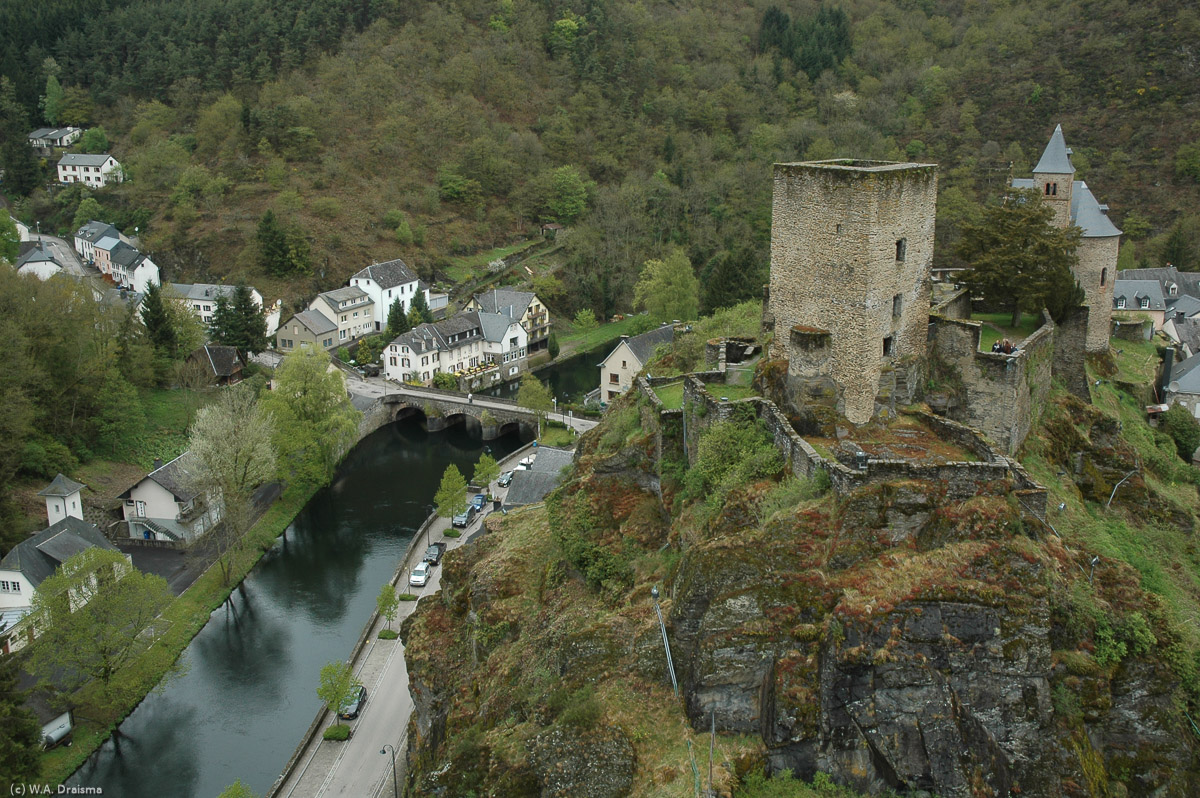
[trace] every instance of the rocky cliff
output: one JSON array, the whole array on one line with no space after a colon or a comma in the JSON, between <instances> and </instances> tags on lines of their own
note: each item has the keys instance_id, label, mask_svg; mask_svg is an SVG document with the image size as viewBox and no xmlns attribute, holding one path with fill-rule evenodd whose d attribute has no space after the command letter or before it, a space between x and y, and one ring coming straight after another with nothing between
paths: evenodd
<instances>
[{"instance_id":1,"label":"rocky cliff","mask_svg":"<svg viewBox=\"0 0 1200 798\"><path fill-rule=\"evenodd\" d=\"M1169 606L1144 588L1146 574L1107 556L1089 579L1090 553L1027 514L1004 483L965 502L949 502L943 485L918 481L875 485L843 498L765 480L738 486L722 502L687 500L681 462L655 458L663 450L636 399L627 397L585 441L570 479L545 505L493 520L484 539L447 559L441 598L424 601L403 629L417 710L410 733L410 794L573 796L692 795L694 757L707 785L708 729L716 725L713 789L728 796L746 772L764 767L810 778L820 771L859 791L956 796L1187 796L1200 784L1199 742L1185 712L1195 697L1195 653ZM1078 473L1080 506L1131 449L1105 414L1061 399L1035 466ZM1192 514L1147 478L1133 488L1163 520L1184 524ZM673 699L650 588L658 585L682 697ZM1077 523L1104 523L1093 505ZM1061 468L1050 450L1065 437Z\"/></svg>"}]
</instances>

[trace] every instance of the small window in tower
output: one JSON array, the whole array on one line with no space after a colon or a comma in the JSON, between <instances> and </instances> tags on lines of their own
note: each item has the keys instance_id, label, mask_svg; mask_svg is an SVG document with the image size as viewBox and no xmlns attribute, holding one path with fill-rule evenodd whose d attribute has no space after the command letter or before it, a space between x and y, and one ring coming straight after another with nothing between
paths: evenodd
<instances>
[{"instance_id":1,"label":"small window in tower","mask_svg":"<svg viewBox=\"0 0 1200 798\"><path fill-rule=\"evenodd\" d=\"M903 301L902 294L897 294L893 297L892 310L893 317L900 317L902 314L902 309Z\"/></svg>"},{"instance_id":2,"label":"small window in tower","mask_svg":"<svg viewBox=\"0 0 1200 798\"><path fill-rule=\"evenodd\" d=\"M896 261L901 262L905 261L906 257L906 239L902 238L896 241Z\"/></svg>"},{"instance_id":3,"label":"small window in tower","mask_svg":"<svg viewBox=\"0 0 1200 798\"><path fill-rule=\"evenodd\" d=\"M835 228L835 233L839 235L842 233L842 224L837 224Z\"/></svg>"},{"instance_id":4,"label":"small window in tower","mask_svg":"<svg viewBox=\"0 0 1200 798\"><path fill-rule=\"evenodd\" d=\"M1103 268L1101 274L1100 285L1105 287L1106 283L1107 273L1107 268Z\"/></svg>"},{"instance_id":5,"label":"small window in tower","mask_svg":"<svg viewBox=\"0 0 1200 798\"><path fill-rule=\"evenodd\" d=\"M1057 192L1057 184L1055 183L1049 182L1045 184L1045 196L1056 196Z\"/></svg>"},{"instance_id":6,"label":"small window in tower","mask_svg":"<svg viewBox=\"0 0 1200 798\"><path fill-rule=\"evenodd\" d=\"M883 338L883 356L890 356L894 354L894 337L890 335Z\"/></svg>"}]
</instances>

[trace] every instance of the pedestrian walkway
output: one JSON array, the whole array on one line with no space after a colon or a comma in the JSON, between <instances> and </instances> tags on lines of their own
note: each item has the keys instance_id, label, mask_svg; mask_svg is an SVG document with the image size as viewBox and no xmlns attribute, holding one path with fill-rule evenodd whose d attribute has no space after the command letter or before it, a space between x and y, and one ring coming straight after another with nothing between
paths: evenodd
<instances>
[{"instance_id":1,"label":"pedestrian walkway","mask_svg":"<svg viewBox=\"0 0 1200 798\"><path fill-rule=\"evenodd\" d=\"M387 623L376 615L352 655L352 668L369 693L359 718L348 722L353 732L347 742L323 741L323 730L335 722L332 713L321 711L277 782L267 794L267 798L399 798L394 787L403 784L407 726L413 709L402 641L380 639L377 634ZM448 519L434 518L421 527L393 581L399 593L409 592L419 597L418 601L402 601L392 628L397 629L416 608L417 603L439 591L442 565L432 569L428 583L422 588L408 587L408 574L422 558L428 543L445 542L448 551L464 545L479 532L489 512L484 512L458 538L444 536L450 528ZM523 447L501 462L502 470L514 468L531 447ZM502 498L507 490L493 487L493 494ZM392 750L397 770L393 775Z\"/></svg>"}]
</instances>

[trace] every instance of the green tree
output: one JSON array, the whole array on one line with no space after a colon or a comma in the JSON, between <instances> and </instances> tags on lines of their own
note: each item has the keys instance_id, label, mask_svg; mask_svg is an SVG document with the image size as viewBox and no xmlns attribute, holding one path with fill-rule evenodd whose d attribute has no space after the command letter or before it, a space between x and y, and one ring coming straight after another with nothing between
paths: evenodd
<instances>
[{"instance_id":1,"label":"green tree","mask_svg":"<svg viewBox=\"0 0 1200 798\"><path fill-rule=\"evenodd\" d=\"M707 316L719 309L733 306L747 300L761 297L767 276L755 252L749 248L739 247L732 250L722 250L711 259L705 268L700 308L700 313Z\"/></svg>"},{"instance_id":2,"label":"green tree","mask_svg":"<svg viewBox=\"0 0 1200 798\"><path fill-rule=\"evenodd\" d=\"M550 220L566 225L572 224L586 210L589 194L595 184L583 178L576 167L568 165L557 168L553 171L550 182L550 195L547 202Z\"/></svg>"},{"instance_id":3,"label":"green tree","mask_svg":"<svg viewBox=\"0 0 1200 798\"><path fill-rule=\"evenodd\" d=\"M121 553L92 547L70 557L33 593L31 614L41 633L31 648L28 668L43 681L70 692L90 681L97 682L97 695L102 706L110 706L124 687L112 678L150 643L143 633L173 598L163 577L137 571Z\"/></svg>"},{"instance_id":4,"label":"green tree","mask_svg":"<svg viewBox=\"0 0 1200 798\"><path fill-rule=\"evenodd\" d=\"M453 373L439 371L433 375L432 383L433 387L449 391L457 391L459 387L459 382L457 377Z\"/></svg>"},{"instance_id":5,"label":"green tree","mask_svg":"<svg viewBox=\"0 0 1200 798\"><path fill-rule=\"evenodd\" d=\"M239 779L220 793L216 798L258 798L258 796L246 785Z\"/></svg>"},{"instance_id":6,"label":"green tree","mask_svg":"<svg viewBox=\"0 0 1200 798\"><path fill-rule=\"evenodd\" d=\"M418 290L413 297L411 301L411 308L417 312L422 323L431 323L435 320L433 314L429 307L424 290Z\"/></svg>"},{"instance_id":7,"label":"green tree","mask_svg":"<svg viewBox=\"0 0 1200 798\"><path fill-rule=\"evenodd\" d=\"M1084 295L1075 280L1072 269L1077 261L1075 250L1081 235L1079 228L1060 228L1053 223L1053 210L1033 191L1018 191L1003 203L986 208L979 223L965 222L955 253L971 268L960 275L960 280L988 302L1007 309L1012 315L1011 326L1019 326L1021 314L1048 308L1055 320L1061 320L1069 310L1082 304Z\"/></svg>"},{"instance_id":8,"label":"green tree","mask_svg":"<svg viewBox=\"0 0 1200 798\"><path fill-rule=\"evenodd\" d=\"M1193 454L1200 445L1200 425L1184 405L1178 404L1172 404L1168 410L1161 415L1161 426L1164 432L1172 438L1175 443L1178 454L1186 463L1191 463Z\"/></svg>"},{"instance_id":9,"label":"green tree","mask_svg":"<svg viewBox=\"0 0 1200 798\"><path fill-rule=\"evenodd\" d=\"M279 222L273 211L268 209L260 219L256 236L259 248L259 261L264 270L275 276L284 276L290 272L287 232Z\"/></svg>"},{"instance_id":10,"label":"green tree","mask_svg":"<svg viewBox=\"0 0 1200 798\"><path fill-rule=\"evenodd\" d=\"M0 214L0 258L11 264L15 264L18 258L20 238L15 222L6 210Z\"/></svg>"},{"instance_id":11,"label":"green tree","mask_svg":"<svg viewBox=\"0 0 1200 798\"><path fill-rule=\"evenodd\" d=\"M472 476L472 484L479 486L486 490L494 480L498 478L500 470L497 462L489 453L485 452L481 454L474 468Z\"/></svg>"},{"instance_id":12,"label":"green tree","mask_svg":"<svg viewBox=\"0 0 1200 798\"><path fill-rule=\"evenodd\" d=\"M106 153L109 151L110 143L105 131L102 127L94 127L85 131L81 137L79 145L83 152L95 154Z\"/></svg>"},{"instance_id":13,"label":"green tree","mask_svg":"<svg viewBox=\"0 0 1200 798\"><path fill-rule=\"evenodd\" d=\"M118 459L128 445L145 427L146 420L138 393L115 366L107 370L103 380L103 389L98 393L96 405L91 420L93 428L94 451L111 459Z\"/></svg>"},{"instance_id":14,"label":"green tree","mask_svg":"<svg viewBox=\"0 0 1200 798\"><path fill-rule=\"evenodd\" d=\"M552 332L548 338L547 348L551 359L557 358L560 352L560 346L556 334Z\"/></svg>"},{"instance_id":15,"label":"green tree","mask_svg":"<svg viewBox=\"0 0 1200 798\"><path fill-rule=\"evenodd\" d=\"M104 214L103 208L95 198L89 196L83 198L80 202L75 213L73 221L73 230L78 230L90 221L95 220L101 221Z\"/></svg>"},{"instance_id":16,"label":"green tree","mask_svg":"<svg viewBox=\"0 0 1200 798\"><path fill-rule=\"evenodd\" d=\"M173 359L178 351L178 342L169 307L170 300L165 297L162 287L156 283L150 283L143 298L142 309L142 319L152 344L157 352Z\"/></svg>"},{"instance_id":17,"label":"green tree","mask_svg":"<svg viewBox=\"0 0 1200 798\"><path fill-rule=\"evenodd\" d=\"M209 531L209 545L215 548L224 584L229 584L237 554L243 550L245 534L249 531L253 517L253 492L260 485L274 478L277 468L271 420L249 385L242 384L222 392L216 402L200 409L192 426L189 452L194 463L191 487L207 496L208 500L220 508L222 521L219 526Z\"/></svg>"},{"instance_id":18,"label":"green tree","mask_svg":"<svg viewBox=\"0 0 1200 798\"><path fill-rule=\"evenodd\" d=\"M408 315L405 311L403 303L400 298L395 298L389 309L387 320L386 339L390 341L410 330L411 326L408 319Z\"/></svg>"},{"instance_id":19,"label":"green tree","mask_svg":"<svg viewBox=\"0 0 1200 798\"><path fill-rule=\"evenodd\" d=\"M635 307L645 309L654 321L689 320L697 318L698 308L699 284L689 260L681 249L676 248L663 260L647 260L635 288L634 297Z\"/></svg>"},{"instance_id":20,"label":"green tree","mask_svg":"<svg viewBox=\"0 0 1200 798\"><path fill-rule=\"evenodd\" d=\"M582 308L574 315L573 324L577 333L584 334L599 327L595 313L589 308Z\"/></svg>"},{"instance_id":21,"label":"green tree","mask_svg":"<svg viewBox=\"0 0 1200 798\"><path fill-rule=\"evenodd\" d=\"M64 89L59 115L58 124L78 127L83 126L91 120L95 112L95 105L89 93L80 86L71 86Z\"/></svg>"},{"instance_id":22,"label":"green tree","mask_svg":"<svg viewBox=\"0 0 1200 798\"><path fill-rule=\"evenodd\" d=\"M0 783L16 784L34 782L38 780L40 773L41 727L33 713L25 707L26 693L19 690L17 660L10 656L0 657L0 723L6 732L0 738Z\"/></svg>"},{"instance_id":23,"label":"green tree","mask_svg":"<svg viewBox=\"0 0 1200 798\"><path fill-rule=\"evenodd\" d=\"M343 662L333 662L322 667L320 674L320 682L316 692L318 696L335 716L335 723L340 724L339 714L347 708L352 701L360 684L349 665Z\"/></svg>"},{"instance_id":24,"label":"green tree","mask_svg":"<svg viewBox=\"0 0 1200 798\"><path fill-rule=\"evenodd\" d=\"M1185 177L1200 183L1200 141L1180 145L1177 150L1174 164L1176 173L1179 177Z\"/></svg>"},{"instance_id":25,"label":"green tree","mask_svg":"<svg viewBox=\"0 0 1200 798\"><path fill-rule=\"evenodd\" d=\"M522 378L516 399L519 406L536 412L538 420L538 433L540 438L541 425L546 413L550 412L554 406L553 396L547 386L531 373L527 372Z\"/></svg>"},{"instance_id":26,"label":"green tree","mask_svg":"<svg viewBox=\"0 0 1200 798\"><path fill-rule=\"evenodd\" d=\"M389 630L397 614L399 604L399 600L394 586L390 583L385 583L381 588L380 592L377 598L377 609L379 613L387 622L387 627Z\"/></svg>"},{"instance_id":27,"label":"green tree","mask_svg":"<svg viewBox=\"0 0 1200 798\"><path fill-rule=\"evenodd\" d=\"M1181 271L1190 271L1196 259L1196 248L1182 221L1174 224L1160 247L1160 263L1165 266L1172 265Z\"/></svg>"},{"instance_id":28,"label":"green tree","mask_svg":"<svg viewBox=\"0 0 1200 798\"><path fill-rule=\"evenodd\" d=\"M40 101L43 117L48 124L54 126L58 125L62 111L64 92L58 77L54 74L50 74L46 79L45 92Z\"/></svg>"},{"instance_id":29,"label":"green tree","mask_svg":"<svg viewBox=\"0 0 1200 798\"><path fill-rule=\"evenodd\" d=\"M276 371L274 389L263 396L259 403L272 418L273 438L281 468L280 477L311 485L322 485L329 479L338 460L354 440L360 415L349 402L341 372L329 369L330 359L327 353L305 347L287 355Z\"/></svg>"},{"instance_id":30,"label":"green tree","mask_svg":"<svg viewBox=\"0 0 1200 798\"><path fill-rule=\"evenodd\" d=\"M442 518L450 518L462 511L466 503L467 483L463 476L456 466L451 464L446 469L434 499L437 515Z\"/></svg>"},{"instance_id":31,"label":"green tree","mask_svg":"<svg viewBox=\"0 0 1200 798\"><path fill-rule=\"evenodd\" d=\"M1125 234L1130 238L1136 240L1140 240L1149 234L1153 228L1149 220L1135 211L1130 211L1125 217L1122 224Z\"/></svg>"}]
</instances>

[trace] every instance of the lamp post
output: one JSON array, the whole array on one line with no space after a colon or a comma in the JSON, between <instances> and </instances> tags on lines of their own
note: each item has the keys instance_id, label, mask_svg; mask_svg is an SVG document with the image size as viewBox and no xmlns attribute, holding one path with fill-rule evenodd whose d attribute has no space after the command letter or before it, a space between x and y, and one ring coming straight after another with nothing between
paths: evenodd
<instances>
[{"instance_id":1,"label":"lamp post","mask_svg":"<svg viewBox=\"0 0 1200 798\"><path fill-rule=\"evenodd\" d=\"M427 505L428 512L426 527L426 547L428 549L430 530L434 521L429 520L429 516L434 516L436 512L434 505Z\"/></svg>"},{"instance_id":2,"label":"lamp post","mask_svg":"<svg viewBox=\"0 0 1200 798\"><path fill-rule=\"evenodd\" d=\"M657 586L653 586L651 592L662 635L669 672L676 698L679 696L679 691L672 660L667 633L658 600L659 594Z\"/></svg>"},{"instance_id":3,"label":"lamp post","mask_svg":"<svg viewBox=\"0 0 1200 798\"><path fill-rule=\"evenodd\" d=\"M398 797L398 788L396 770L396 753L394 747L386 743L382 749L381 747L380 754L386 756L389 748L391 751L392 761L393 791L393 796Z\"/></svg>"}]
</instances>

